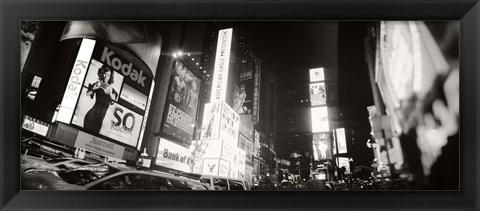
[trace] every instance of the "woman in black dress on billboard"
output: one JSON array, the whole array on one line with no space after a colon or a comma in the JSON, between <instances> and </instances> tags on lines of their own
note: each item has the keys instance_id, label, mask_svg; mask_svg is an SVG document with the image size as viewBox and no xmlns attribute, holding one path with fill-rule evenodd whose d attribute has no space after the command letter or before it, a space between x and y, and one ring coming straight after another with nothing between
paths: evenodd
<instances>
[{"instance_id":1,"label":"woman in black dress on billboard","mask_svg":"<svg viewBox=\"0 0 480 211\"><path fill-rule=\"evenodd\" d=\"M99 133L104 119L107 111L109 107L116 99L118 95L115 89L111 88L114 81L114 70L106 65L103 65L100 69L99 67L97 74L99 78L99 81L89 84L86 94L92 98L90 99L96 98L95 103L91 109L86 113L84 120L84 128L93 132Z\"/></svg>"}]
</instances>

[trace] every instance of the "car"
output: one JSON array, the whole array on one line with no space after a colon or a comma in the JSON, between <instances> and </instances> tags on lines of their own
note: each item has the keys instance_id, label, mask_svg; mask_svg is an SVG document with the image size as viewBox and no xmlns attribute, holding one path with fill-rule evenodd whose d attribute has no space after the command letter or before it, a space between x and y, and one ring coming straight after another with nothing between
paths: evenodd
<instances>
[{"instance_id":1,"label":"car","mask_svg":"<svg viewBox=\"0 0 480 211\"><path fill-rule=\"evenodd\" d=\"M179 175L196 179L204 183L209 184L210 187L216 190L250 190L250 186L248 182L246 180L231 178L218 176L208 175L199 174L182 172Z\"/></svg>"},{"instance_id":2,"label":"car","mask_svg":"<svg viewBox=\"0 0 480 211\"><path fill-rule=\"evenodd\" d=\"M284 180L283 180L279 186L278 189L281 190L292 190L296 189L294 183L292 181Z\"/></svg>"},{"instance_id":3,"label":"car","mask_svg":"<svg viewBox=\"0 0 480 211\"><path fill-rule=\"evenodd\" d=\"M75 169L55 171L50 170L44 171L33 171L22 174L21 185L22 190L211 190L210 186L192 179L176 177L172 174L141 170L123 165L112 164L102 163L104 164L87 165Z\"/></svg>"},{"instance_id":4,"label":"car","mask_svg":"<svg viewBox=\"0 0 480 211\"><path fill-rule=\"evenodd\" d=\"M93 163L85 160L74 158L40 158L32 156L26 155L21 155L21 169L20 167L21 172L25 172L38 169L49 170L54 170L69 169L76 168L81 166L93 164Z\"/></svg>"}]
</instances>

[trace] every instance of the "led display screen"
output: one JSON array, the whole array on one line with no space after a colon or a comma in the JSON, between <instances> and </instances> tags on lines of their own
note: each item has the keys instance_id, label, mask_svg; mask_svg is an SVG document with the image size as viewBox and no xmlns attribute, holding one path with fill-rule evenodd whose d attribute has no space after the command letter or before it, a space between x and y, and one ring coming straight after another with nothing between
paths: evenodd
<instances>
[{"instance_id":1,"label":"led display screen","mask_svg":"<svg viewBox=\"0 0 480 211\"><path fill-rule=\"evenodd\" d=\"M313 143L312 141L314 158L316 160L321 160L332 159L331 144L330 134L328 133L315 133L317 134L313 134Z\"/></svg>"},{"instance_id":2,"label":"led display screen","mask_svg":"<svg viewBox=\"0 0 480 211\"><path fill-rule=\"evenodd\" d=\"M328 132L329 130L328 111L326 106L322 106L320 107L313 107L311 108L312 128L312 133Z\"/></svg>"},{"instance_id":3,"label":"led display screen","mask_svg":"<svg viewBox=\"0 0 480 211\"><path fill-rule=\"evenodd\" d=\"M315 106L324 105L326 104L326 94L325 83L321 82L323 83L314 83L310 84L310 96L311 106Z\"/></svg>"},{"instance_id":4,"label":"led display screen","mask_svg":"<svg viewBox=\"0 0 480 211\"><path fill-rule=\"evenodd\" d=\"M313 69L310 69L310 82L314 82L323 81L325 80L324 73L324 68L317 68Z\"/></svg>"}]
</instances>

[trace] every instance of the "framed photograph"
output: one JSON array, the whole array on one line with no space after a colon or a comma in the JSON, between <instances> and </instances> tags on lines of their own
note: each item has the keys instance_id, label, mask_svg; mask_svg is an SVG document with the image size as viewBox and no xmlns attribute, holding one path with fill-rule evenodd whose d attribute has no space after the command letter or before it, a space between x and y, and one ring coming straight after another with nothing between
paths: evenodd
<instances>
[{"instance_id":1,"label":"framed photograph","mask_svg":"<svg viewBox=\"0 0 480 211\"><path fill-rule=\"evenodd\" d=\"M0 206L2 210L208 210L213 209L246 210L480 210L478 114L480 33L480 7L478 0L386 1L326 1L322 0L216 1L212 0L188 1L50 1L2 1L0 5L1 20L0 123Z\"/></svg>"}]
</instances>

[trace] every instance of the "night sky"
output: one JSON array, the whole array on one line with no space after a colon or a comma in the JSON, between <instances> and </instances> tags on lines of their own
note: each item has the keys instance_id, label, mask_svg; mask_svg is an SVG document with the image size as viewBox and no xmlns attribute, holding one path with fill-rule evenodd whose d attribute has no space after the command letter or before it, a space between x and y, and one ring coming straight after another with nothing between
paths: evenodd
<instances>
[{"instance_id":1,"label":"night sky","mask_svg":"<svg viewBox=\"0 0 480 211\"><path fill-rule=\"evenodd\" d=\"M374 158L370 149L366 147L365 142L370 136L370 126L368 120L368 113L366 107L374 104L372 94L364 52L364 38L367 34L368 22L341 22L337 25L332 22L309 22L295 21L293 22L237 22L231 25L238 28L244 36L251 41L256 56L262 60L262 70L266 72L274 72L278 78L280 84L287 83L291 81L308 81L308 70L312 68L321 67L336 69L338 76L338 88L339 93L338 100L339 106L345 109L344 119L357 123L355 130L357 138L354 149L359 153L360 159L355 162L359 164L364 163Z\"/></svg>"}]
</instances>

